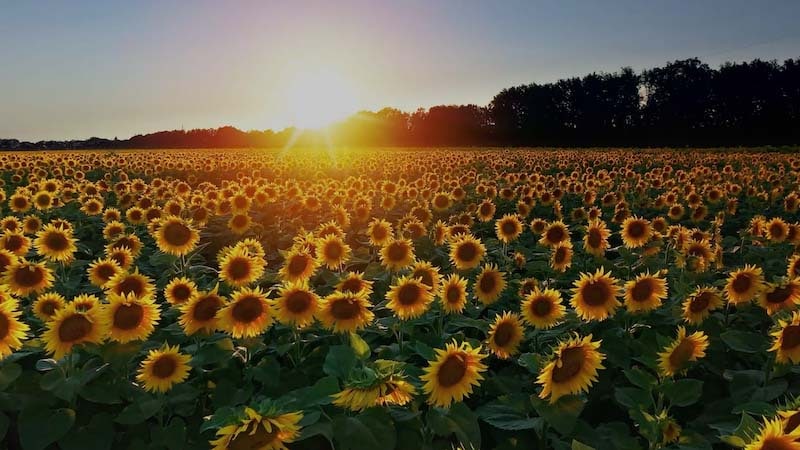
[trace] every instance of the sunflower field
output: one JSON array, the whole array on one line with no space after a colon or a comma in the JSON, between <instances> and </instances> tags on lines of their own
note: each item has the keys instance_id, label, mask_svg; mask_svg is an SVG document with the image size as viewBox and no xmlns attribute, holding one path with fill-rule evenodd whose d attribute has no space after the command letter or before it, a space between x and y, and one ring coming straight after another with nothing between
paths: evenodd
<instances>
[{"instance_id":1,"label":"sunflower field","mask_svg":"<svg viewBox=\"0 0 800 450\"><path fill-rule=\"evenodd\" d=\"M341 151L175 150L0 153L0 448L33 450L154 449L274 450L285 449L445 449L800 449L800 155L788 153L713 151L356 149Z\"/></svg>"}]
</instances>

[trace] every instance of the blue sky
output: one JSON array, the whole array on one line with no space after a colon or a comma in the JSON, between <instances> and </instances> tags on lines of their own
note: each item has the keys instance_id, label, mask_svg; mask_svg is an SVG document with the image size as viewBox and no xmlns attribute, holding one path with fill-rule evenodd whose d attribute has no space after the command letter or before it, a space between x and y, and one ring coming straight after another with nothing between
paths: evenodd
<instances>
[{"instance_id":1,"label":"blue sky","mask_svg":"<svg viewBox=\"0 0 800 450\"><path fill-rule=\"evenodd\" d=\"M408 110L445 103L487 103L503 87L631 66L637 70L694 55L715 66L727 60L800 58L800 1L500 1L286 1L0 1L0 136L33 140L54 138L127 137L135 133L178 128L213 127L228 124L247 129L281 128L292 124L286 102L306 102L308 108L326 108L326 99L286 98L287 87L310 71L333 71L346 81L351 109L393 106Z\"/></svg>"}]
</instances>

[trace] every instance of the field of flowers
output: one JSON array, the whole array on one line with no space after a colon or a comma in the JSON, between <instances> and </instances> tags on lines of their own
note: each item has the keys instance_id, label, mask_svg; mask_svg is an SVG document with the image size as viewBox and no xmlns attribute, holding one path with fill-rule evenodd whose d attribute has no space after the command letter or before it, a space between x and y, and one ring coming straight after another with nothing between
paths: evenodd
<instances>
[{"instance_id":1,"label":"field of flowers","mask_svg":"<svg viewBox=\"0 0 800 450\"><path fill-rule=\"evenodd\" d=\"M537 449L800 449L800 239L800 156L795 154L660 150L635 152L580 150L567 151L410 149L280 153L263 150L0 153L0 438L2 448L83 450L104 449Z\"/></svg>"}]
</instances>

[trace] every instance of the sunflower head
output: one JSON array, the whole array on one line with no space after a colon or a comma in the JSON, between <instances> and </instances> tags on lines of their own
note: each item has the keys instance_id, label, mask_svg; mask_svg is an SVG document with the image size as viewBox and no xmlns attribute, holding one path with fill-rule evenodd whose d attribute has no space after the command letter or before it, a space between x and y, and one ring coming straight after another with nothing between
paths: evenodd
<instances>
[{"instance_id":1,"label":"sunflower head","mask_svg":"<svg viewBox=\"0 0 800 450\"><path fill-rule=\"evenodd\" d=\"M471 393L474 387L479 385L487 366L481 361L487 356L481 352L481 347L473 348L467 341L460 344L453 342L446 345L445 349L436 349L436 357L425 369L425 374L420 377L424 384L423 388L428 397L428 403L441 407L449 407L453 402L461 401Z\"/></svg>"},{"instance_id":2,"label":"sunflower head","mask_svg":"<svg viewBox=\"0 0 800 450\"><path fill-rule=\"evenodd\" d=\"M56 312L52 319L47 324L47 328L42 336L47 352L53 355L56 360L71 352L74 346L84 344L97 344L103 341L107 332L98 307L84 311L77 308L75 304L70 303Z\"/></svg>"},{"instance_id":3,"label":"sunflower head","mask_svg":"<svg viewBox=\"0 0 800 450\"><path fill-rule=\"evenodd\" d=\"M707 336L701 331L697 331L687 335L686 329L681 326L678 329L678 334L676 338L663 352L659 353L659 370L666 376L673 376L687 370L689 363L697 360L705 356L705 351L709 345Z\"/></svg>"},{"instance_id":4,"label":"sunflower head","mask_svg":"<svg viewBox=\"0 0 800 450\"><path fill-rule=\"evenodd\" d=\"M415 259L413 243L408 239L391 239L380 249L380 256L381 262L388 270L399 271L412 265Z\"/></svg>"},{"instance_id":5,"label":"sunflower head","mask_svg":"<svg viewBox=\"0 0 800 450\"><path fill-rule=\"evenodd\" d=\"M367 296L362 293L358 294L349 292L342 292L337 291L325 297L320 306L318 317L320 321L326 328L331 329L337 333L353 332L360 329L364 328L373 321L374 315L370 309L372 305L369 301Z\"/></svg>"},{"instance_id":6,"label":"sunflower head","mask_svg":"<svg viewBox=\"0 0 800 450\"><path fill-rule=\"evenodd\" d=\"M278 297L274 302L275 315L279 322L289 325L293 325L299 327L304 327L312 323L319 308L320 300L318 296L306 283L300 282L286 284L278 290Z\"/></svg>"},{"instance_id":7,"label":"sunflower head","mask_svg":"<svg viewBox=\"0 0 800 450\"><path fill-rule=\"evenodd\" d=\"M633 280L628 281L625 285L625 305L628 310L632 312L646 312L658 308L661 304L663 300L667 298L667 280L656 275L650 275L649 272L638 276Z\"/></svg>"},{"instance_id":8,"label":"sunflower head","mask_svg":"<svg viewBox=\"0 0 800 450\"><path fill-rule=\"evenodd\" d=\"M156 325L160 319L160 309L150 296L138 297L132 293L124 294L116 294L110 291L107 296L108 303L102 306L101 316L105 327L108 331L110 339L117 342L124 343L135 340L145 340L154 330Z\"/></svg>"},{"instance_id":9,"label":"sunflower head","mask_svg":"<svg viewBox=\"0 0 800 450\"><path fill-rule=\"evenodd\" d=\"M573 295L570 301L572 306L583 320L604 320L614 314L616 310L621 304L617 299L619 292L618 281L601 268L592 274L585 273L581 275L579 279L574 282Z\"/></svg>"},{"instance_id":10,"label":"sunflower head","mask_svg":"<svg viewBox=\"0 0 800 450\"><path fill-rule=\"evenodd\" d=\"M236 422L220 428L216 433L217 438L209 443L213 450L246 449L283 450L287 448L284 444L293 442L299 437L301 427L299 423L304 415L300 412L283 413L276 408L270 408L264 412L260 407L258 412L252 408L246 407L242 416Z\"/></svg>"},{"instance_id":11,"label":"sunflower head","mask_svg":"<svg viewBox=\"0 0 800 450\"><path fill-rule=\"evenodd\" d=\"M583 338L576 336L560 343L554 351L551 361L542 368L536 382L543 387L539 397L543 399L550 397L550 403L555 403L560 397L570 394L577 394L588 391L593 382L597 381L598 370L605 368L602 363L605 358L604 354L598 351L601 341L592 341L592 334Z\"/></svg>"},{"instance_id":12,"label":"sunflower head","mask_svg":"<svg viewBox=\"0 0 800 450\"><path fill-rule=\"evenodd\" d=\"M479 266L486 252L486 249L479 239L469 234L459 234L454 237L450 244L450 260L458 270L467 270L475 268Z\"/></svg>"},{"instance_id":13,"label":"sunflower head","mask_svg":"<svg viewBox=\"0 0 800 450\"><path fill-rule=\"evenodd\" d=\"M150 350L146 357L140 365L136 378L148 392L168 392L175 384L183 382L188 376L190 369L189 363L191 359L190 356L181 353L178 346L171 346L164 344L161 348Z\"/></svg>"},{"instance_id":14,"label":"sunflower head","mask_svg":"<svg viewBox=\"0 0 800 450\"><path fill-rule=\"evenodd\" d=\"M525 298L521 305L522 316L527 323L537 328L544 329L548 329L556 325L566 315L566 309L562 302L561 294L557 290L551 289L542 289L535 287Z\"/></svg>"},{"instance_id":15,"label":"sunflower head","mask_svg":"<svg viewBox=\"0 0 800 450\"><path fill-rule=\"evenodd\" d=\"M524 336L524 331L519 316L514 313L506 312L500 315L497 315L489 330L487 341L488 347L493 354L501 359L507 359L518 353L519 346Z\"/></svg>"}]
</instances>

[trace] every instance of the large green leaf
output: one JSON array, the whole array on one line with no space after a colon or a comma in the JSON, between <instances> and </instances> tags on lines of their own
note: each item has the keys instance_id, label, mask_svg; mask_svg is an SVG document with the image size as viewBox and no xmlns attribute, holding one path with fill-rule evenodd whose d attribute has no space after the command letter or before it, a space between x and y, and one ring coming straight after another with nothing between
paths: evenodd
<instances>
[{"instance_id":1,"label":"large green leaf","mask_svg":"<svg viewBox=\"0 0 800 450\"><path fill-rule=\"evenodd\" d=\"M46 409L31 409L23 410L19 417L18 429L21 445L26 450L43 450L67 434L72 427L75 421L75 411L71 409L63 408L54 410Z\"/></svg>"},{"instance_id":2,"label":"large green leaf","mask_svg":"<svg viewBox=\"0 0 800 450\"><path fill-rule=\"evenodd\" d=\"M691 405L697 402L701 398L703 387L703 381L694 379L684 379L673 382L667 382L662 385L662 391L672 405L682 407Z\"/></svg>"},{"instance_id":3,"label":"large green leaf","mask_svg":"<svg viewBox=\"0 0 800 450\"><path fill-rule=\"evenodd\" d=\"M348 345L339 345L330 347L324 361L323 368L323 372L328 375L334 376L340 379L346 380L357 362L357 356L352 347Z\"/></svg>"},{"instance_id":4,"label":"large green leaf","mask_svg":"<svg viewBox=\"0 0 800 450\"><path fill-rule=\"evenodd\" d=\"M565 396L558 399L555 403L551 404L544 400L532 395L531 400L534 407L541 417L543 417L547 423L563 435L569 435L575 426L577 420L585 406L585 401L579 396Z\"/></svg>"},{"instance_id":5,"label":"large green leaf","mask_svg":"<svg viewBox=\"0 0 800 450\"><path fill-rule=\"evenodd\" d=\"M58 442L59 447L64 450L107 450L112 447L115 433L114 426L111 416L106 413L100 413L92 416L89 424L77 428L63 437Z\"/></svg>"},{"instance_id":6,"label":"large green leaf","mask_svg":"<svg viewBox=\"0 0 800 450\"><path fill-rule=\"evenodd\" d=\"M461 444L466 447L480 448L481 444L481 435L477 415L472 411L463 403L456 403L448 409L432 408L427 415L428 424L435 434L442 436L447 436L454 434Z\"/></svg>"},{"instance_id":7,"label":"large green leaf","mask_svg":"<svg viewBox=\"0 0 800 450\"><path fill-rule=\"evenodd\" d=\"M766 337L759 333L735 330L730 330L720 334L720 337L725 344L730 348L735 351L746 353L760 353L766 350L768 346L768 341Z\"/></svg>"}]
</instances>

